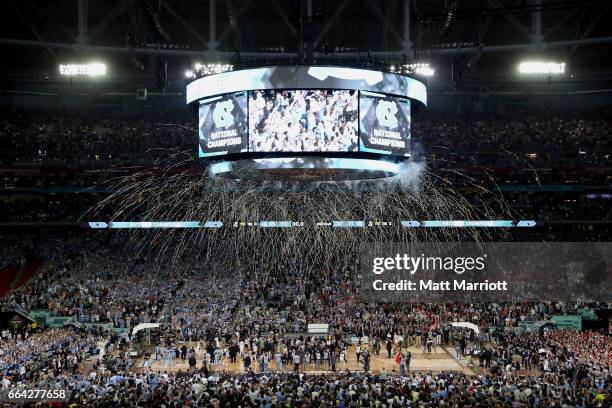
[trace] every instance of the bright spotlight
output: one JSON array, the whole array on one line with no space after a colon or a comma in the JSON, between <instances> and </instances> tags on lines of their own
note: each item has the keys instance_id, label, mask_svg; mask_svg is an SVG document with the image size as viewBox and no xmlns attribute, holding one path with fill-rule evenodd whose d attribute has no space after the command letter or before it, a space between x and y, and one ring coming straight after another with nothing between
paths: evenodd
<instances>
[{"instance_id":1,"label":"bright spotlight","mask_svg":"<svg viewBox=\"0 0 612 408\"><path fill-rule=\"evenodd\" d=\"M198 70L200 70L202 68L202 64L200 63L196 63L195 65L195 69Z\"/></svg>"},{"instance_id":2,"label":"bright spotlight","mask_svg":"<svg viewBox=\"0 0 612 408\"><path fill-rule=\"evenodd\" d=\"M414 71L415 74L429 77L434 75L435 71L427 64L423 64L415 64Z\"/></svg>"},{"instance_id":3,"label":"bright spotlight","mask_svg":"<svg viewBox=\"0 0 612 408\"><path fill-rule=\"evenodd\" d=\"M416 75L425 76L429 77L434 76L435 72L433 68L430 67L429 63L415 63L411 64L405 64L397 66L393 65L389 67L390 72L398 73L406 75Z\"/></svg>"},{"instance_id":4,"label":"bright spotlight","mask_svg":"<svg viewBox=\"0 0 612 408\"><path fill-rule=\"evenodd\" d=\"M229 64L213 63L209 63L204 65L200 65L197 69L200 75L205 76L222 73L233 70L233 65Z\"/></svg>"},{"instance_id":5,"label":"bright spotlight","mask_svg":"<svg viewBox=\"0 0 612 408\"><path fill-rule=\"evenodd\" d=\"M194 72L190 70L186 70L185 73L185 78L191 78L195 77L195 73Z\"/></svg>"},{"instance_id":6,"label":"bright spotlight","mask_svg":"<svg viewBox=\"0 0 612 408\"><path fill-rule=\"evenodd\" d=\"M565 63L550 62L536 61L526 61L518 64L518 70L520 74L561 74L565 73Z\"/></svg>"},{"instance_id":7,"label":"bright spotlight","mask_svg":"<svg viewBox=\"0 0 612 408\"><path fill-rule=\"evenodd\" d=\"M70 76L101 76L106 75L106 65L102 63L91 63L89 64L59 64L59 70L61 75Z\"/></svg>"}]
</instances>

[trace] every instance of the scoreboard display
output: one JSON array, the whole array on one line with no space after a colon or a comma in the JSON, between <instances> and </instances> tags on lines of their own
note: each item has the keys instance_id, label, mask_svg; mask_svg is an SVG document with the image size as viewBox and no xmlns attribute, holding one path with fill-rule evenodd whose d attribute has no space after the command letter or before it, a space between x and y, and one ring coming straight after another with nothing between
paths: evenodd
<instances>
[{"instance_id":1,"label":"scoreboard display","mask_svg":"<svg viewBox=\"0 0 612 408\"><path fill-rule=\"evenodd\" d=\"M197 79L187 85L187 103L197 102L199 106L199 157L218 157L231 154L269 153L273 154L292 153L350 153L356 155L360 153L410 157L411 104L427 104L425 85L418 80L401 75L377 71L339 67L311 66L281 66L258 68L222 73Z\"/></svg>"}]
</instances>

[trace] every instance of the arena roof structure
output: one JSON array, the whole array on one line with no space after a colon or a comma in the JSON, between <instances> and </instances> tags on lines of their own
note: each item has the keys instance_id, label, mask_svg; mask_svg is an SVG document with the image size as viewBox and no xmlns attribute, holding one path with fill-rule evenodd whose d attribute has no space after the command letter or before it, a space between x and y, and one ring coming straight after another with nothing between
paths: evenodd
<instances>
[{"instance_id":1,"label":"arena roof structure","mask_svg":"<svg viewBox=\"0 0 612 408\"><path fill-rule=\"evenodd\" d=\"M610 17L611 2L604 0L361 0L357 1L341 0L210 0L206 1L184 0L177 1L127 0L108 2L95 2L84 0L45 2L25 1L8 1L0 18L0 45L5 57L4 70L56 70L59 62L102 56L117 70L147 70L156 56L171 61L167 69L181 72L195 62L252 62L287 60L292 63L344 59L361 62L408 63L425 60L455 73L472 70L497 70L515 66L518 58L534 55L563 60L576 69L608 69L611 53L601 53L602 45L612 43L612 36L607 21Z\"/></svg>"}]
</instances>

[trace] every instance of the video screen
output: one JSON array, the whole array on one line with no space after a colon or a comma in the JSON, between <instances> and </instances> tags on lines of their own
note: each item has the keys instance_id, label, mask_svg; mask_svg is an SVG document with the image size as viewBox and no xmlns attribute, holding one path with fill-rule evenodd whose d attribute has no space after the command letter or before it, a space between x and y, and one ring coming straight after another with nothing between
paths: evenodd
<instances>
[{"instance_id":1,"label":"video screen","mask_svg":"<svg viewBox=\"0 0 612 408\"><path fill-rule=\"evenodd\" d=\"M245 91L240 93L225 95L208 99L200 102L199 115L199 157L206 157L234 153L247 152L247 95Z\"/></svg>"},{"instance_id":2,"label":"video screen","mask_svg":"<svg viewBox=\"0 0 612 408\"><path fill-rule=\"evenodd\" d=\"M339 90L263 90L249 92L249 148L251 152L347 152L358 151L358 92Z\"/></svg>"},{"instance_id":3,"label":"video screen","mask_svg":"<svg viewBox=\"0 0 612 408\"><path fill-rule=\"evenodd\" d=\"M426 87L424 83L416 79L392 73L364 69L334 66L276 66L244 69L206 76L188 83L186 89L186 102L190 103L200 99L222 94L237 92L245 90L314 89L359 90L388 94L400 97L411 98L427 106L427 96Z\"/></svg>"},{"instance_id":4,"label":"video screen","mask_svg":"<svg viewBox=\"0 0 612 408\"><path fill-rule=\"evenodd\" d=\"M410 104L409 100L362 91L359 99L360 119L360 151L374 153L404 156L410 156Z\"/></svg>"}]
</instances>

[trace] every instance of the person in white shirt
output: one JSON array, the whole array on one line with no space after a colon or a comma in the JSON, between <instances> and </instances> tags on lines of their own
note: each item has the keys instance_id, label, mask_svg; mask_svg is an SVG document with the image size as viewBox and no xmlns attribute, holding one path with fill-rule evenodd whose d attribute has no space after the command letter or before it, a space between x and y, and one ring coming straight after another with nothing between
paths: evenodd
<instances>
[{"instance_id":1,"label":"person in white shirt","mask_svg":"<svg viewBox=\"0 0 612 408\"><path fill-rule=\"evenodd\" d=\"M0 383L3 389L4 388L8 388L11 384L10 380L7 379L9 378L3 377Z\"/></svg>"}]
</instances>

